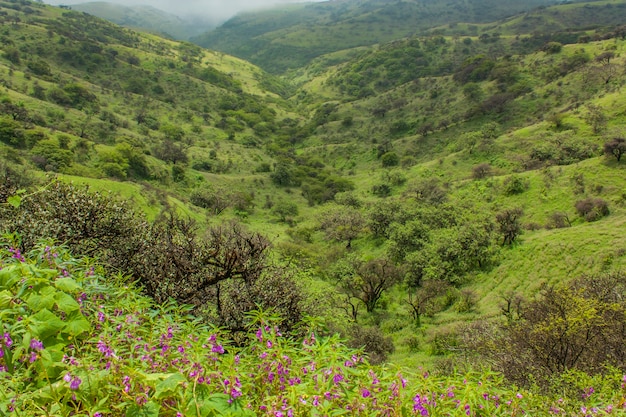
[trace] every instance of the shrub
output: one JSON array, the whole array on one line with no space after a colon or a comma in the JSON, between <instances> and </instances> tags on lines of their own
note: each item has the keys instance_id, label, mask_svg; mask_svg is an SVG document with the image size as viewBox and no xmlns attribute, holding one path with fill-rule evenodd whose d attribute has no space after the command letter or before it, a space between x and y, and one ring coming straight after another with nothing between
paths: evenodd
<instances>
[{"instance_id":1,"label":"shrub","mask_svg":"<svg viewBox=\"0 0 626 417\"><path fill-rule=\"evenodd\" d=\"M349 335L348 346L355 348L362 348L368 355L369 359L372 364L379 364L385 361L389 354L393 353L395 349L391 337L385 336L379 328L374 326L368 327L355 326L350 330Z\"/></svg>"},{"instance_id":2,"label":"shrub","mask_svg":"<svg viewBox=\"0 0 626 417\"><path fill-rule=\"evenodd\" d=\"M381 156L381 162L383 167L391 167L396 166L399 164L400 160L398 156L395 152L388 152Z\"/></svg>"},{"instance_id":3,"label":"shrub","mask_svg":"<svg viewBox=\"0 0 626 417\"><path fill-rule=\"evenodd\" d=\"M553 228L560 228L571 227L571 222L567 213L563 212L555 212L550 215L546 228L550 229Z\"/></svg>"},{"instance_id":4,"label":"shrub","mask_svg":"<svg viewBox=\"0 0 626 417\"><path fill-rule=\"evenodd\" d=\"M522 227L520 222L520 218L523 214L523 210L521 208L505 209L496 215L496 221L498 225L498 230L503 238L502 245L511 245L522 232Z\"/></svg>"},{"instance_id":5,"label":"shrub","mask_svg":"<svg viewBox=\"0 0 626 417\"><path fill-rule=\"evenodd\" d=\"M492 166L487 163L481 163L481 164L474 166L472 170L472 177L475 179L483 179L491 175L492 173Z\"/></svg>"},{"instance_id":6,"label":"shrub","mask_svg":"<svg viewBox=\"0 0 626 417\"><path fill-rule=\"evenodd\" d=\"M30 251L41 239L53 239L66 245L75 252L92 256L97 254L104 260L116 257L124 257L127 245L142 235L146 224L132 210L127 203L118 201L110 196L99 193L91 193L88 188L63 183L59 181L53 181L43 188L22 198L19 206L6 208L0 212L0 230L16 232L21 236L21 250Z\"/></svg>"},{"instance_id":7,"label":"shrub","mask_svg":"<svg viewBox=\"0 0 626 417\"><path fill-rule=\"evenodd\" d=\"M623 330L626 325L626 276L620 272L597 276L582 276L561 287L544 287L538 300L520 304L520 318L502 327L481 334L473 333L474 340L482 340L482 346L476 347L479 351L495 361L496 367L511 381L517 384L527 386L535 384L545 387L556 377L572 370L580 370L593 374L609 372L607 365L623 368L626 364L626 346L623 342Z\"/></svg>"},{"instance_id":8,"label":"shrub","mask_svg":"<svg viewBox=\"0 0 626 417\"><path fill-rule=\"evenodd\" d=\"M520 194L526 191L529 187L529 183L522 178L516 175L512 175L505 179L503 184L504 188L504 193L507 195L513 195Z\"/></svg>"},{"instance_id":9,"label":"shrub","mask_svg":"<svg viewBox=\"0 0 626 417\"><path fill-rule=\"evenodd\" d=\"M610 214L608 203L604 199L598 198L585 198L587 199L580 200L575 203L575 207L579 215L589 222L595 221Z\"/></svg>"}]
</instances>

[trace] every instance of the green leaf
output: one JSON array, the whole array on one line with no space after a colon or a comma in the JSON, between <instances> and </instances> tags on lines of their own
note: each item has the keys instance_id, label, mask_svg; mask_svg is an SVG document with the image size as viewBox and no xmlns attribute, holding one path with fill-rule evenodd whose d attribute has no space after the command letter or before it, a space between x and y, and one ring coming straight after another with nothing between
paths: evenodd
<instances>
[{"instance_id":1,"label":"green leaf","mask_svg":"<svg viewBox=\"0 0 626 417\"><path fill-rule=\"evenodd\" d=\"M35 293L29 295L26 299L26 303L32 310L36 312L45 309L51 310L55 303L55 294L58 292L53 288L49 286L43 288L39 294Z\"/></svg>"},{"instance_id":2,"label":"green leaf","mask_svg":"<svg viewBox=\"0 0 626 417\"><path fill-rule=\"evenodd\" d=\"M17 209L18 208L20 207L22 198L18 195L16 195L8 197L6 202L12 206Z\"/></svg>"},{"instance_id":3,"label":"green leaf","mask_svg":"<svg viewBox=\"0 0 626 417\"><path fill-rule=\"evenodd\" d=\"M86 332L90 332L92 328L88 320L84 317L80 311L76 311L68 315L67 322L63 330L64 333L67 333L72 336L76 337Z\"/></svg>"},{"instance_id":4,"label":"green leaf","mask_svg":"<svg viewBox=\"0 0 626 417\"><path fill-rule=\"evenodd\" d=\"M64 328L66 324L50 311L46 309L42 309L37 313L30 317L30 327L32 334L42 341L54 335L58 334L60 330Z\"/></svg>"},{"instance_id":5,"label":"green leaf","mask_svg":"<svg viewBox=\"0 0 626 417\"><path fill-rule=\"evenodd\" d=\"M126 410L126 417L159 417L160 406L152 401L148 401L144 406L140 406L134 403Z\"/></svg>"},{"instance_id":6,"label":"green leaf","mask_svg":"<svg viewBox=\"0 0 626 417\"><path fill-rule=\"evenodd\" d=\"M82 287L73 279L68 277L58 278L54 283L55 287L59 290L68 293L73 294L77 292L82 291Z\"/></svg>"},{"instance_id":7,"label":"green leaf","mask_svg":"<svg viewBox=\"0 0 626 417\"><path fill-rule=\"evenodd\" d=\"M7 289L11 288L21 279L21 275L17 265L6 267L0 270L0 288Z\"/></svg>"},{"instance_id":8,"label":"green leaf","mask_svg":"<svg viewBox=\"0 0 626 417\"><path fill-rule=\"evenodd\" d=\"M80 311L80 306L76 300L71 296L63 292L58 292L54 297L57 306L59 310L66 313L70 313L74 311Z\"/></svg>"},{"instance_id":9,"label":"green leaf","mask_svg":"<svg viewBox=\"0 0 626 417\"><path fill-rule=\"evenodd\" d=\"M0 310L8 309L11 303L12 298L12 294L7 290L2 290L4 291L0 291Z\"/></svg>"},{"instance_id":10,"label":"green leaf","mask_svg":"<svg viewBox=\"0 0 626 417\"><path fill-rule=\"evenodd\" d=\"M182 383L187 381L186 377L180 373L173 373L163 381L156 385L156 390L154 396L155 399L159 399L166 398L175 394L178 387L182 385Z\"/></svg>"}]
</instances>

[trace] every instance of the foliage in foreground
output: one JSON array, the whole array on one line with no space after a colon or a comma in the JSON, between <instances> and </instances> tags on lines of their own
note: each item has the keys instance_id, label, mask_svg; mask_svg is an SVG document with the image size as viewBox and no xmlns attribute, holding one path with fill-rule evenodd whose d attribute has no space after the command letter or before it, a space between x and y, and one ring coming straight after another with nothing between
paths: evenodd
<instances>
[{"instance_id":1,"label":"foliage in foreground","mask_svg":"<svg viewBox=\"0 0 626 417\"><path fill-rule=\"evenodd\" d=\"M26 256L7 242L0 252L0 415L99 416L155 416L270 415L274 416L313 415L491 415L603 415L620 413L625 407L626 387L619 372L601 379L570 375L573 381L580 381L578 398L549 399L529 392L506 388L497 374L487 372L441 377L422 372L414 374L396 369L371 367L358 351L348 349L336 338L317 338L314 325L309 326L303 341L282 337L275 320L260 312L250 317L250 343L244 348L235 348L216 330L187 315L184 308L171 304L156 306L132 287L102 276L100 268L88 259L75 259L63 248L40 245Z\"/></svg>"}]
</instances>

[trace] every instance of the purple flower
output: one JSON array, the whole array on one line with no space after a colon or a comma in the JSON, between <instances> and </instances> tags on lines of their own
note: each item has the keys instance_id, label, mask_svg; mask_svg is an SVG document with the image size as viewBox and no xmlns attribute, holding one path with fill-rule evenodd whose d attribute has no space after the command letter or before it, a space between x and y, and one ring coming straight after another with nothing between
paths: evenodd
<instances>
[{"instance_id":1,"label":"purple flower","mask_svg":"<svg viewBox=\"0 0 626 417\"><path fill-rule=\"evenodd\" d=\"M371 397L369 396L371 395L370 391L365 388L364 387L361 391L361 394L363 398Z\"/></svg>"},{"instance_id":2,"label":"purple flower","mask_svg":"<svg viewBox=\"0 0 626 417\"><path fill-rule=\"evenodd\" d=\"M78 390L80 385L82 381L79 377L75 376L72 376L68 371L68 373L64 375L63 379L64 381L69 383L70 385L70 389L76 391L74 390Z\"/></svg>"},{"instance_id":3,"label":"purple flower","mask_svg":"<svg viewBox=\"0 0 626 417\"><path fill-rule=\"evenodd\" d=\"M12 346L13 342L11 338L9 333L7 332L5 332L3 336L5 346L10 348Z\"/></svg>"},{"instance_id":4,"label":"purple flower","mask_svg":"<svg viewBox=\"0 0 626 417\"><path fill-rule=\"evenodd\" d=\"M30 343L30 348L37 351L41 350L44 348L42 342L36 339L32 339Z\"/></svg>"},{"instance_id":5,"label":"purple flower","mask_svg":"<svg viewBox=\"0 0 626 417\"><path fill-rule=\"evenodd\" d=\"M224 354L224 350L223 346L219 345L214 345L211 350L214 353Z\"/></svg>"}]
</instances>

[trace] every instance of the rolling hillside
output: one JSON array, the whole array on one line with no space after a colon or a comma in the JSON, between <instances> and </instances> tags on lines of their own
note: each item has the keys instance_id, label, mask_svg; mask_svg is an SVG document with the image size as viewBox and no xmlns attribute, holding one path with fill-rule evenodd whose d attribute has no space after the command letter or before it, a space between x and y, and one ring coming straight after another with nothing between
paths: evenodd
<instances>
[{"instance_id":1,"label":"rolling hillside","mask_svg":"<svg viewBox=\"0 0 626 417\"><path fill-rule=\"evenodd\" d=\"M554 4L552 0L514 1L455 1L446 3L434 1L400 1L392 2L373 0L354 2L344 0L291 6L236 16L214 30L193 38L193 42L208 48L222 51L245 59L273 73L280 73L302 67L318 56L341 50L386 42L422 33L428 29L444 24L461 22L472 23L487 23L541 6Z\"/></svg>"},{"instance_id":2,"label":"rolling hillside","mask_svg":"<svg viewBox=\"0 0 626 417\"><path fill-rule=\"evenodd\" d=\"M328 333L340 332L356 347L365 346L372 360L448 372L460 362L470 367L481 352L466 336L480 326L503 326L481 335L505 335L511 323L524 323L506 300L541 300L551 284L559 288L581 276L619 275L626 263L621 227L626 220L626 200L623 183L626 146L626 30L620 20L626 1L618 0L555 5L509 16L513 2L453 2L445 9L440 2L335 2L297 5L235 18L211 35L227 49L252 61L117 26L90 15L22 0L0 0L0 83L0 173L6 181L0 192L0 209L18 211L55 187L38 185L45 191L22 191L55 178L122 196L158 227L145 235L155 239L175 213L196 223L198 235L177 235L169 247L216 237L213 227L229 227L240 237L256 231L266 238L271 270L300 283L306 312L318 317ZM202 316L214 318L226 292L237 300L233 287L226 285L209 290ZM275 290L293 287L276 285L258 295L258 306L273 308ZM159 297L184 300L165 279ZM579 312L602 310L575 307L571 317L581 323ZM507 367L499 361L481 358L499 371ZM580 293L564 297L588 305ZM178 277L197 276L185 270Z\"/></svg>"}]
</instances>

